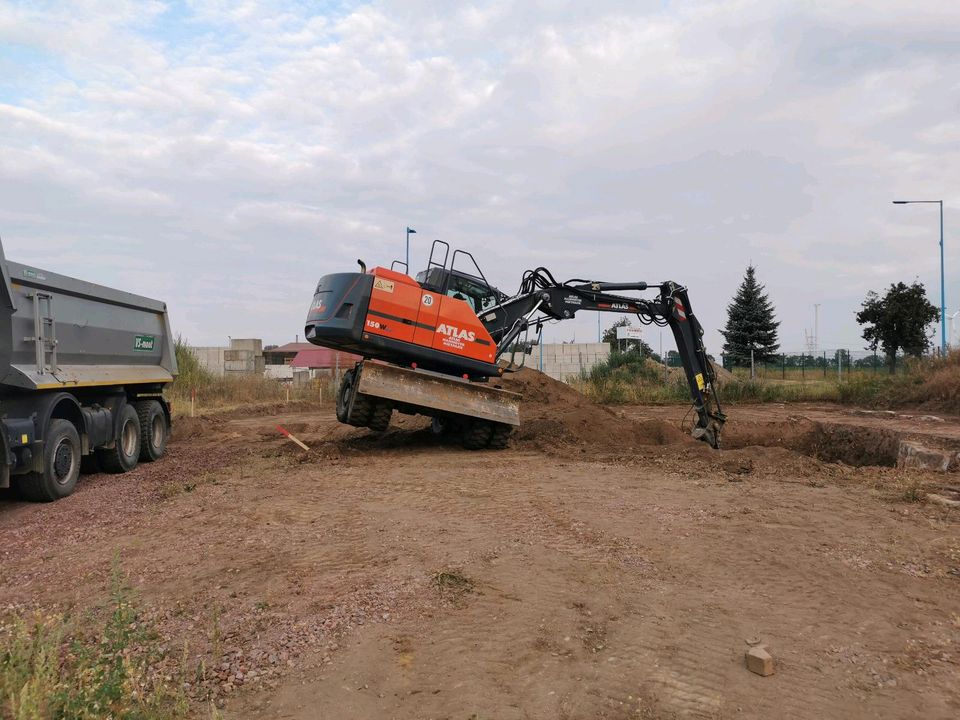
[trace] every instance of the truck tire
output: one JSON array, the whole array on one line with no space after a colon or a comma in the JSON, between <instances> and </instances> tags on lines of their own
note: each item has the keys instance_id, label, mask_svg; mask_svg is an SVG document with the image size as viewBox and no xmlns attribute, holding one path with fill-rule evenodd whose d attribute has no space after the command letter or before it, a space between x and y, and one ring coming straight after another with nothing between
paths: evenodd
<instances>
[{"instance_id":1,"label":"truck tire","mask_svg":"<svg viewBox=\"0 0 960 720\"><path fill-rule=\"evenodd\" d=\"M140 452L141 432L139 418L137 412L131 404L125 404L120 412L119 429L113 448L101 448L97 450L97 456L100 464L104 471L111 473L122 473L133 469L138 463Z\"/></svg>"},{"instance_id":2,"label":"truck tire","mask_svg":"<svg viewBox=\"0 0 960 720\"><path fill-rule=\"evenodd\" d=\"M152 462L161 458L165 453L169 432L169 427L166 416L160 403L154 399L147 401L139 401L134 404L138 417L140 426L140 444L139 461Z\"/></svg>"},{"instance_id":3,"label":"truck tire","mask_svg":"<svg viewBox=\"0 0 960 720\"><path fill-rule=\"evenodd\" d=\"M39 473L31 473L21 478L19 484L21 494L28 500L42 502L49 502L68 496L74 491L80 473L81 451L80 437L74 425L67 420L54 418L49 423L44 442L43 459L43 471Z\"/></svg>"}]
</instances>

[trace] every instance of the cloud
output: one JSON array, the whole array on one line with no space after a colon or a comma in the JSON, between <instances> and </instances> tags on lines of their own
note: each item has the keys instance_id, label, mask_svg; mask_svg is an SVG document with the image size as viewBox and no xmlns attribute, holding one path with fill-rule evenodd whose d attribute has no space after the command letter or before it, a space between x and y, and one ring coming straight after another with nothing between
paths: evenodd
<instances>
[{"instance_id":1,"label":"cloud","mask_svg":"<svg viewBox=\"0 0 960 720\"><path fill-rule=\"evenodd\" d=\"M285 342L301 331L303 311L319 275L353 267L357 257L384 266L403 252L403 228L416 226L414 265L425 262L429 239L440 237L472 251L491 280L512 292L525 268L545 264L559 277L674 280L688 285L712 351L719 351L723 310L749 261L754 261L776 304L786 345L799 346L815 302L821 303L821 337L832 346L861 347L853 314L866 290L916 276L938 295L935 217L921 208L890 205L897 196L943 196L956 186L960 49L954 35L960 10L954 2L800 4L783 1L644 2L331 3L318 9L299 3L88 1L83 3L6 3L0 10L0 228L9 257L164 298L193 342L213 344L232 334ZM593 335L595 317L551 327L550 340ZM948 300L960 301L960 273L949 272Z\"/></svg>"}]
</instances>

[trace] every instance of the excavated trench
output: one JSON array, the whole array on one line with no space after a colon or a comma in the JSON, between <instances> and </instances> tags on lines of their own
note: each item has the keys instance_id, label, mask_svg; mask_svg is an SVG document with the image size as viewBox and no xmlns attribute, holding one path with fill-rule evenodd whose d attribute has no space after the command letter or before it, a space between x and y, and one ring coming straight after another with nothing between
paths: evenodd
<instances>
[{"instance_id":1,"label":"excavated trench","mask_svg":"<svg viewBox=\"0 0 960 720\"><path fill-rule=\"evenodd\" d=\"M934 439L919 440L897 430L874 427L813 421L806 418L794 418L781 422L759 423L750 422L727 426L723 440L723 449L728 450L750 447L782 447L827 462L841 463L852 466L877 466L911 468L948 472L960 469L960 448L952 447L953 443L938 442Z\"/></svg>"}]
</instances>

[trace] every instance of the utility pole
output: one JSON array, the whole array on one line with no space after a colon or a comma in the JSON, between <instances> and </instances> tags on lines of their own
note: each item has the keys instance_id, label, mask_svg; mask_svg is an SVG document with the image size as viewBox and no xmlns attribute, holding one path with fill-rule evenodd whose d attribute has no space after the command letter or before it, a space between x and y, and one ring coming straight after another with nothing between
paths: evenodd
<instances>
[{"instance_id":1,"label":"utility pole","mask_svg":"<svg viewBox=\"0 0 960 720\"><path fill-rule=\"evenodd\" d=\"M814 303L815 315L815 322L813 342L813 350L815 353L818 349L819 337L818 323L819 311L820 303Z\"/></svg>"}]
</instances>

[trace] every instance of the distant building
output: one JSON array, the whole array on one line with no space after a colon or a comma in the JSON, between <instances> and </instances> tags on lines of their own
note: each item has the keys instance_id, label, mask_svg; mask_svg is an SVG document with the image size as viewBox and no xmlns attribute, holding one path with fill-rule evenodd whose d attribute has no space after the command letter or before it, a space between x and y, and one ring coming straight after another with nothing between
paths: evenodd
<instances>
[{"instance_id":1,"label":"distant building","mask_svg":"<svg viewBox=\"0 0 960 720\"><path fill-rule=\"evenodd\" d=\"M263 353L266 366L276 366L289 365L292 359L296 356L298 352L318 348L314 345L306 342L295 342L271 348L265 349Z\"/></svg>"},{"instance_id":2,"label":"distant building","mask_svg":"<svg viewBox=\"0 0 960 720\"><path fill-rule=\"evenodd\" d=\"M288 343L279 347L267 349L263 351L266 367L290 366L300 369L319 370L326 371L351 368L355 362L360 361L360 356L317 346L310 343Z\"/></svg>"},{"instance_id":3,"label":"distant building","mask_svg":"<svg viewBox=\"0 0 960 720\"><path fill-rule=\"evenodd\" d=\"M290 361L290 365L296 368L303 368L326 373L338 370L342 371L350 368L362 358L358 355L315 346L312 346L308 349L299 351L294 358Z\"/></svg>"},{"instance_id":4,"label":"distant building","mask_svg":"<svg viewBox=\"0 0 960 720\"><path fill-rule=\"evenodd\" d=\"M264 357L262 349L262 340L254 338L248 339L231 338L229 347L209 346L195 346L190 348L199 361L200 365L213 374L220 377L235 374L262 374L264 370Z\"/></svg>"}]
</instances>

